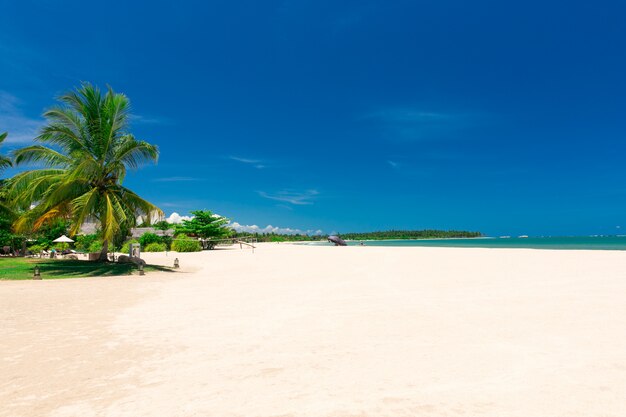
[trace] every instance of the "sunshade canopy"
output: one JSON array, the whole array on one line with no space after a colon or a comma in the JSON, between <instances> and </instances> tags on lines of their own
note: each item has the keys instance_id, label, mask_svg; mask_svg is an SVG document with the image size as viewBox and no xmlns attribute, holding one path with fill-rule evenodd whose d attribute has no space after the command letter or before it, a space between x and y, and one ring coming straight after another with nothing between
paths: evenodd
<instances>
[{"instance_id":1,"label":"sunshade canopy","mask_svg":"<svg viewBox=\"0 0 626 417\"><path fill-rule=\"evenodd\" d=\"M62 235L62 236L52 241L55 243L73 243L74 241L66 236L64 235Z\"/></svg>"}]
</instances>

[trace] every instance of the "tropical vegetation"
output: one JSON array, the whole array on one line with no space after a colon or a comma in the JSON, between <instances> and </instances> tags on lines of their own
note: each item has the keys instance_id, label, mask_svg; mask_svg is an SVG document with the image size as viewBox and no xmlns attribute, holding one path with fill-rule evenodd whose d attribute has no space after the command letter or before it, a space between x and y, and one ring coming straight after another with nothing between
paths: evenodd
<instances>
[{"instance_id":1,"label":"tropical vegetation","mask_svg":"<svg viewBox=\"0 0 626 417\"><path fill-rule=\"evenodd\" d=\"M5 198L5 181L0 178L0 217L5 217L3 218L11 217L13 213L9 207ZM7 156L0 154L0 174L6 169L12 167L13 163L12 159ZM5 132L0 134L0 147L9 134Z\"/></svg>"},{"instance_id":2,"label":"tropical vegetation","mask_svg":"<svg viewBox=\"0 0 626 417\"><path fill-rule=\"evenodd\" d=\"M152 242L154 243L150 243L147 245L142 247L143 252L162 252L167 250L167 247L165 243Z\"/></svg>"},{"instance_id":3,"label":"tropical vegetation","mask_svg":"<svg viewBox=\"0 0 626 417\"><path fill-rule=\"evenodd\" d=\"M60 219L70 220L70 235L76 235L87 220L96 223L103 243L100 259L106 261L109 244L137 224L138 217L149 220L162 216L161 210L122 185L128 170L137 168L146 163L157 161L159 152L157 146L137 139L129 133L130 103L126 96L115 92L109 87L105 93L87 82L77 89L61 96L60 104L43 113L48 122L34 140L39 143L14 151L15 165L35 163L42 167L21 172L11 179L7 192L20 213L14 225L16 232L37 230L47 223Z\"/></svg>"},{"instance_id":4,"label":"tropical vegetation","mask_svg":"<svg viewBox=\"0 0 626 417\"><path fill-rule=\"evenodd\" d=\"M213 249L219 239L224 239L230 237L233 231L229 226L229 219L218 215L206 210L197 210L190 213L194 216L189 220L183 220L180 224L175 226L176 234L174 242L179 239L181 235L191 236L207 240L205 243L208 249Z\"/></svg>"},{"instance_id":5,"label":"tropical vegetation","mask_svg":"<svg viewBox=\"0 0 626 417\"><path fill-rule=\"evenodd\" d=\"M423 230L391 230L387 231L368 232L358 233L344 233L339 235L344 239L349 240L379 240L402 239L422 239L445 238L473 238L483 236L480 232L463 231ZM317 235L297 234L255 233L238 232L232 235L236 238L253 238L260 242L287 242L310 241L326 241L329 235L321 234Z\"/></svg>"},{"instance_id":6,"label":"tropical vegetation","mask_svg":"<svg viewBox=\"0 0 626 417\"><path fill-rule=\"evenodd\" d=\"M171 251L182 252L194 252L201 251L202 247L199 241L184 234L179 234L173 241L171 247Z\"/></svg>"},{"instance_id":7,"label":"tropical vegetation","mask_svg":"<svg viewBox=\"0 0 626 417\"><path fill-rule=\"evenodd\" d=\"M390 230L388 231L383 231L359 233L347 233L341 234L341 238L348 240L377 240L400 239L422 239L445 238L472 238L481 237L483 233L468 231L458 231L452 230L448 231L440 230Z\"/></svg>"}]
</instances>

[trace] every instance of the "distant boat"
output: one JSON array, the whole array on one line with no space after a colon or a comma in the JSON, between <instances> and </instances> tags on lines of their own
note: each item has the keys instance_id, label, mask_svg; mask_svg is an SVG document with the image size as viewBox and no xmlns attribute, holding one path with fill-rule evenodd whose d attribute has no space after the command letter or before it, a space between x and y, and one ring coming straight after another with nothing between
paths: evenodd
<instances>
[{"instance_id":1,"label":"distant boat","mask_svg":"<svg viewBox=\"0 0 626 417\"><path fill-rule=\"evenodd\" d=\"M518 236L518 238L527 238L530 236L526 235L522 235Z\"/></svg>"},{"instance_id":2,"label":"distant boat","mask_svg":"<svg viewBox=\"0 0 626 417\"><path fill-rule=\"evenodd\" d=\"M504 239L505 238L511 238L511 236L500 236L500 238Z\"/></svg>"}]
</instances>

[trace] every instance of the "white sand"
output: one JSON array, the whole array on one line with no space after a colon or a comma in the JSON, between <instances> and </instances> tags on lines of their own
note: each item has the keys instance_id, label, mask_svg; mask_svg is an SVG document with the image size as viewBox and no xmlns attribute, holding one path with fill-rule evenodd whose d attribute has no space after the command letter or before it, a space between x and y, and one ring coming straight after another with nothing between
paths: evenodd
<instances>
[{"instance_id":1,"label":"white sand","mask_svg":"<svg viewBox=\"0 0 626 417\"><path fill-rule=\"evenodd\" d=\"M183 268L180 274L152 274L142 277L0 282L0 416L86 416L131 417L154 416L276 417L299 416L521 416L626 416L626 253L602 251L549 251L510 249L388 248L360 247L340 248L263 244L256 250L223 250L192 254L144 255L149 260L170 264L177 255Z\"/></svg>"}]
</instances>

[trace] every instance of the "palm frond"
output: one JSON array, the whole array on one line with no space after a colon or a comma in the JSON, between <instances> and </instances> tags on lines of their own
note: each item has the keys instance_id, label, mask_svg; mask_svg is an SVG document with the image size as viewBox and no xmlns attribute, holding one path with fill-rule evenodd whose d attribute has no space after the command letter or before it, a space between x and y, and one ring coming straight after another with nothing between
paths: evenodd
<instances>
[{"instance_id":1,"label":"palm frond","mask_svg":"<svg viewBox=\"0 0 626 417\"><path fill-rule=\"evenodd\" d=\"M97 211L99 195L98 194L97 189L93 188L91 190L74 199L71 203L73 211L73 223L70 232L73 235L77 234L82 226L88 219L92 218Z\"/></svg>"},{"instance_id":2,"label":"palm frond","mask_svg":"<svg viewBox=\"0 0 626 417\"><path fill-rule=\"evenodd\" d=\"M121 162L126 166L132 169L136 169L145 162L158 162L159 151L157 146L148 143L144 141L138 141L131 135L125 135L122 139L118 147L117 147L114 159Z\"/></svg>"},{"instance_id":3,"label":"palm frond","mask_svg":"<svg viewBox=\"0 0 626 417\"><path fill-rule=\"evenodd\" d=\"M28 210L30 206L41 202L52 185L56 184L63 180L65 171L61 169L39 169L37 170L25 171L16 175L8 181L6 189L7 198L14 202L15 206Z\"/></svg>"},{"instance_id":4,"label":"palm frond","mask_svg":"<svg viewBox=\"0 0 626 417\"><path fill-rule=\"evenodd\" d=\"M121 198L125 203L129 210L133 213L135 217L144 216L150 221L155 218L159 219L163 217L164 215L163 211L153 204L142 198L128 188L120 186L119 191Z\"/></svg>"},{"instance_id":5,"label":"palm frond","mask_svg":"<svg viewBox=\"0 0 626 417\"><path fill-rule=\"evenodd\" d=\"M39 162L49 167L64 167L70 165L72 161L72 159L65 155L50 148L39 145L34 145L19 149L13 152L13 157L14 155L16 166L24 163Z\"/></svg>"},{"instance_id":6,"label":"palm frond","mask_svg":"<svg viewBox=\"0 0 626 417\"><path fill-rule=\"evenodd\" d=\"M7 168L11 167L13 163L11 159L2 155L0 155L0 172ZM9 133L5 132L0 134L0 145L1 145L8 135L8 134Z\"/></svg>"}]
</instances>

